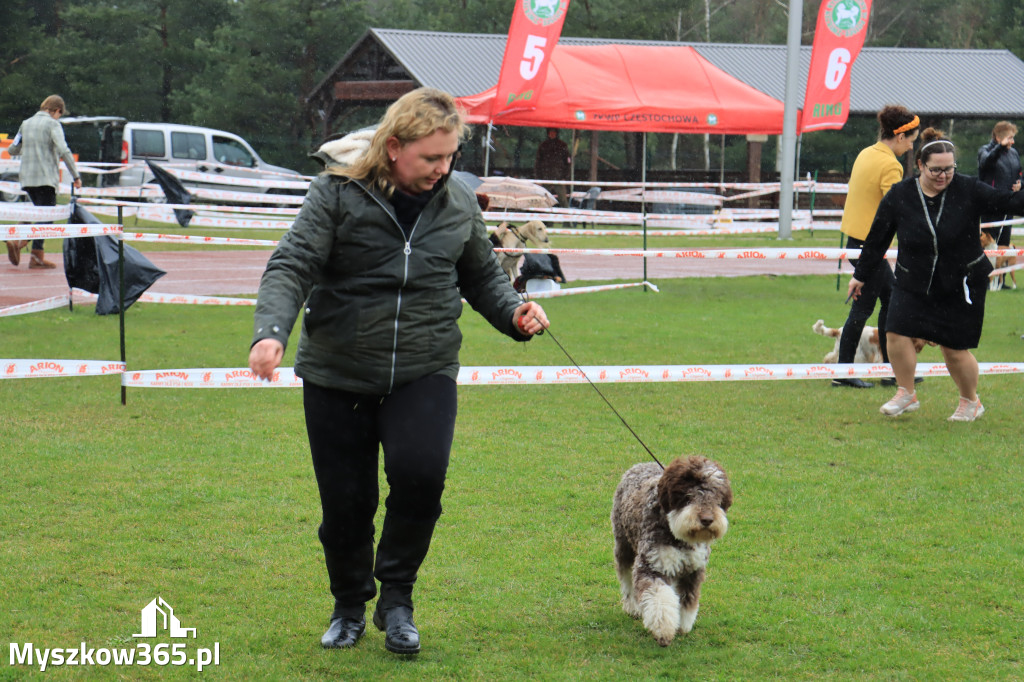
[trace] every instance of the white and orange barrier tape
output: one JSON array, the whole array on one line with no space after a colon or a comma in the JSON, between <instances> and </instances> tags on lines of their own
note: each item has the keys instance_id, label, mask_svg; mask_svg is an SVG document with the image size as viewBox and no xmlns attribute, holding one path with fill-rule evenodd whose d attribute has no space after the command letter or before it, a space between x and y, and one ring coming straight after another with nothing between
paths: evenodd
<instances>
[{"instance_id":1,"label":"white and orange barrier tape","mask_svg":"<svg viewBox=\"0 0 1024 682\"><path fill-rule=\"evenodd\" d=\"M122 229L120 225L100 224L21 224L0 226L0 239L7 240L23 240L34 239L92 237L105 235L114 236L122 234Z\"/></svg>"},{"instance_id":2,"label":"white and orange barrier tape","mask_svg":"<svg viewBox=\"0 0 1024 682\"><path fill-rule=\"evenodd\" d=\"M253 298L241 298L184 294L147 292L140 295L137 301L147 303L206 305L239 306L254 306L257 300ZM95 303L98 298L97 294L74 288L73 293L73 301L81 304Z\"/></svg>"},{"instance_id":3,"label":"white and orange barrier tape","mask_svg":"<svg viewBox=\"0 0 1024 682\"><path fill-rule=\"evenodd\" d=\"M2 359L0 363L0 379L40 378L49 377L71 377L94 376L113 374L124 374L125 364L118 361L90 360L47 359Z\"/></svg>"},{"instance_id":4,"label":"white and orange barrier tape","mask_svg":"<svg viewBox=\"0 0 1024 682\"><path fill-rule=\"evenodd\" d=\"M135 233L125 233L123 237L125 241L162 243L184 243L198 245L238 245L261 246L275 246L279 243L275 240L267 240L190 235Z\"/></svg>"},{"instance_id":5,"label":"white and orange barrier tape","mask_svg":"<svg viewBox=\"0 0 1024 682\"><path fill-rule=\"evenodd\" d=\"M527 248L515 249L495 248L496 252L547 254L564 255L568 254L619 257L668 258L721 259L795 260L827 260L857 258L860 253L860 249L830 248L810 249L788 248L738 249L678 249L674 250L634 249L545 249ZM896 250L891 250L886 253L886 258L895 259L897 254Z\"/></svg>"},{"instance_id":6,"label":"white and orange barrier tape","mask_svg":"<svg viewBox=\"0 0 1024 682\"><path fill-rule=\"evenodd\" d=\"M554 298L573 295L594 293L608 291L645 286L656 292L661 292L655 285L647 281L625 283L577 287L572 287L555 290L528 293L524 295L528 300L541 299Z\"/></svg>"},{"instance_id":7,"label":"white and orange barrier tape","mask_svg":"<svg viewBox=\"0 0 1024 682\"><path fill-rule=\"evenodd\" d=\"M16 305L0 308L0 317L13 316L45 311L63 307L68 305L70 301L70 297L65 294Z\"/></svg>"},{"instance_id":8,"label":"white and orange barrier tape","mask_svg":"<svg viewBox=\"0 0 1024 682\"><path fill-rule=\"evenodd\" d=\"M67 220L71 214L71 205L45 206L35 206L31 204L20 202L0 202L0 220L9 221L47 222L48 221Z\"/></svg>"},{"instance_id":9,"label":"white and orange barrier tape","mask_svg":"<svg viewBox=\"0 0 1024 682\"><path fill-rule=\"evenodd\" d=\"M893 376L890 365L853 364L847 365L804 364L738 365L652 365L574 366L469 366L460 368L457 384L467 386L565 384L596 383L646 383L679 382L793 380L820 380L838 378L883 378ZM302 386L292 367L280 367L270 381L259 380L249 368L205 368L141 370L124 372L122 386L146 388L292 388ZM978 363L981 375L1024 374L1024 363ZM917 376L948 376L948 371L944 363L919 363L916 370Z\"/></svg>"}]
</instances>

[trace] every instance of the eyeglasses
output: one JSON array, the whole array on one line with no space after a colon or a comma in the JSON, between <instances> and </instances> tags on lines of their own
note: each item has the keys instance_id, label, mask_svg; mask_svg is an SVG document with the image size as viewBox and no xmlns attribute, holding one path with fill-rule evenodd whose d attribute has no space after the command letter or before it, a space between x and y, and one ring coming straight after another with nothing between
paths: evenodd
<instances>
[{"instance_id":1,"label":"eyeglasses","mask_svg":"<svg viewBox=\"0 0 1024 682\"><path fill-rule=\"evenodd\" d=\"M946 175L950 176L954 173L956 168L956 164L946 167L926 167L926 169L931 176L936 178L942 175Z\"/></svg>"}]
</instances>

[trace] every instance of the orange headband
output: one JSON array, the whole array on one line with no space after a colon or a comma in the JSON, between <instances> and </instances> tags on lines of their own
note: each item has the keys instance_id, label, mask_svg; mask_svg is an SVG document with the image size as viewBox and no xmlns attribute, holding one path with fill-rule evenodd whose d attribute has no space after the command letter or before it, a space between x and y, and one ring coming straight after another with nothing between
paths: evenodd
<instances>
[{"instance_id":1,"label":"orange headband","mask_svg":"<svg viewBox=\"0 0 1024 682\"><path fill-rule=\"evenodd\" d=\"M893 134L903 133L918 127L920 123L919 117L915 115L913 119L909 122L898 128L894 129Z\"/></svg>"}]
</instances>

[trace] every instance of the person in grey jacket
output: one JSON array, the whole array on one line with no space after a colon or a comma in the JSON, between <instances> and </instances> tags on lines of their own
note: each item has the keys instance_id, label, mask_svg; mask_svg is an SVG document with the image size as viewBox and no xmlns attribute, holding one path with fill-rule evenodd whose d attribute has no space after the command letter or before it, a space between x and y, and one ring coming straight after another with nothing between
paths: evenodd
<instances>
[{"instance_id":1,"label":"person in grey jacket","mask_svg":"<svg viewBox=\"0 0 1024 682\"><path fill-rule=\"evenodd\" d=\"M974 177L955 173L955 146L938 131L927 127L920 136L923 143L915 156L919 175L893 185L881 201L849 285L848 294L857 297L875 269L881 265L894 236L898 237L898 250L887 324L889 358L899 387L895 396L879 409L884 415L895 416L918 409L920 404L913 389L916 364L915 338L921 338L939 345L948 370L960 393L959 403L949 421L974 421L986 411L976 393L979 375L978 363L970 349L976 348L981 338L989 273L994 269L981 248L978 217L985 213L1024 214L1024 192L993 188Z\"/></svg>"},{"instance_id":2,"label":"person in grey jacket","mask_svg":"<svg viewBox=\"0 0 1024 682\"><path fill-rule=\"evenodd\" d=\"M59 95L50 95L42 103L38 112L30 118L23 121L15 138L8 150L11 156L22 156L19 172L19 182L35 206L56 206L56 192L59 186L59 165L62 158L73 178L75 189L81 188L82 184L73 156L66 142L62 126L59 121L65 110L65 102ZM30 268L56 268L55 264L44 259L44 239L37 239L32 242ZM23 241L7 241L8 258L15 267L19 264L21 250L27 242Z\"/></svg>"},{"instance_id":3,"label":"person in grey jacket","mask_svg":"<svg viewBox=\"0 0 1024 682\"><path fill-rule=\"evenodd\" d=\"M306 425L323 514L319 531L335 606L321 644L326 648L354 647L365 630L365 604L380 590L372 622L385 633L385 647L394 653L413 654L420 651L420 635L413 621L412 589L442 509L441 501L454 431L462 296L500 332L524 342L549 324L542 308L534 302L522 303L497 263L473 190L449 173L460 143L468 130L450 94L424 87L404 95L388 108L363 155L345 165L331 164L311 185L298 217L269 260L259 288L249 366L258 377L269 380L279 365L299 310L305 311L294 368L302 380ZM383 525L375 552L373 519L378 505L378 449L382 449L389 488Z\"/></svg>"}]
</instances>

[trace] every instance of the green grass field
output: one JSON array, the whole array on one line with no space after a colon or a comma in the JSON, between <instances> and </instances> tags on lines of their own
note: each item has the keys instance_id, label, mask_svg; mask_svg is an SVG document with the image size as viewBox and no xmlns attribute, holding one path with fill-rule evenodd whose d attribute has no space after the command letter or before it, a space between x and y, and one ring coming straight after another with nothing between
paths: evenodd
<instances>
[{"instance_id":1,"label":"green grass field","mask_svg":"<svg viewBox=\"0 0 1024 682\"><path fill-rule=\"evenodd\" d=\"M172 605L183 626L199 630L187 649L219 646L220 664L202 671L206 678L238 680L698 680L1007 680L1024 678L1024 538L1021 376L982 377L979 391L988 411L976 424L949 424L958 394L949 378L931 378L919 387L920 412L892 420L877 413L891 391L834 389L824 381L599 385L659 459L700 452L723 464L736 493L729 532L713 551L696 628L665 649L621 610L611 554L610 499L621 473L648 457L590 386L464 387L443 515L415 592L424 652L406 660L383 651L383 636L372 627L354 651L324 651L318 646L331 606L316 532L319 510L297 389L132 389L121 407L118 377L0 380L0 630L7 655L0 665L0 679L180 679L196 677L190 666L11 667L9 643L46 648L135 647L142 607L159 595ZM832 343L810 331L816 318L838 327L845 320L844 296L829 276L662 280L660 294L635 289L546 301L553 332L582 365L819 362ZM128 367L136 369L245 366L252 309L137 304L127 312ZM80 308L0 319L4 358L118 359L118 320ZM463 364L563 365L568 362L549 337L516 345L466 311ZM1022 293L990 293L979 361L1024 361ZM937 348L926 348L921 361L941 362Z\"/></svg>"}]
</instances>

